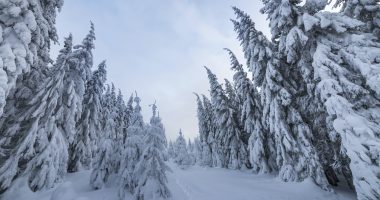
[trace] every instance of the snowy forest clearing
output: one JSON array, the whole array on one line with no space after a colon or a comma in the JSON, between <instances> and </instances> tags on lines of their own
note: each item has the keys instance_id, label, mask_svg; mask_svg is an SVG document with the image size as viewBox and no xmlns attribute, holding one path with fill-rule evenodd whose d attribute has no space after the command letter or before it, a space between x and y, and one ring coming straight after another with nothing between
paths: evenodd
<instances>
[{"instance_id":1,"label":"snowy forest clearing","mask_svg":"<svg viewBox=\"0 0 380 200\"><path fill-rule=\"evenodd\" d=\"M311 181L285 183L273 176L267 175L256 175L246 172L217 168L205 168L197 166L193 166L188 169L183 170L173 163L168 162L173 172L167 173L169 182L168 185L172 193L172 200L270 200L347 200L356 199L355 194L350 191L342 189L338 189L336 194L322 190ZM32 193L26 185L19 187L19 191L9 191L3 200L17 200L21 199L38 200L117 200L117 190L114 183L100 190L93 190L89 185L90 171L82 171L73 174L69 174L63 182L53 189L41 192Z\"/></svg>"}]
</instances>

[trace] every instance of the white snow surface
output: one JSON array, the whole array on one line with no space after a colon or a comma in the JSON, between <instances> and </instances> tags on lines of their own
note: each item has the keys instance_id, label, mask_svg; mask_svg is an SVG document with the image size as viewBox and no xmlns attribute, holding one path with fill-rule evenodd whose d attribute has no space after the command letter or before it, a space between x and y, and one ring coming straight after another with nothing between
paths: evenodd
<instances>
[{"instance_id":1,"label":"white snow surface","mask_svg":"<svg viewBox=\"0 0 380 200\"><path fill-rule=\"evenodd\" d=\"M172 200L306 200L356 200L355 194L343 188L336 189L335 192L331 192L323 191L310 180L299 183L292 182L288 183L283 182L274 176L268 175L256 175L246 171L231 170L219 168L206 168L198 166L192 166L187 169L181 169L175 164L169 161L168 165L172 168L173 172L168 174L168 186L172 193ZM28 189L25 184L21 184L22 180L16 182L13 188L5 194L4 200L22 200L26 199L31 200L117 200L117 188L115 183L108 185L102 189L98 190L93 190L89 185L90 171L83 171L67 175L66 179L56 187L52 189L34 193ZM126 200L133 199L131 195L127 193Z\"/></svg>"}]
</instances>

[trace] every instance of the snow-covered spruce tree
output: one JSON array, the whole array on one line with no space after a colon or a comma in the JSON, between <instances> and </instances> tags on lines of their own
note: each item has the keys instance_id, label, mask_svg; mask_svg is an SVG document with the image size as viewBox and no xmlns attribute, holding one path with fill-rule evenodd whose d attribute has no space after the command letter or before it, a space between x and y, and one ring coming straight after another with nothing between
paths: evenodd
<instances>
[{"instance_id":1,"label":"snow-covered spruce tree","mask_svg":"<svg viewBox=\"0 0 380 200\"><path fill-rule=\"evenodd\" d=\"M195 156L196 164L201 164L202 158L202 148L199 138L200 137L196 137L194 140L194 149L193 153Z\"/></svg>"},{"instance_id":2,"label":"snow-covered spruce tree","mask_svg":"<svg viewBox=\"0 0 380 200\"><path fill-rule=\"evenodd\" d=\"M125 114L126 106L121 92L120 89L116 97L115 112L116 112L115 121L116 126L115 128L116 134L114 142L115 155L118 157L115 161L116 163L116 167L115 171L118 172L121 164L121 157L123 153L124 149L124 138L126 137L127 133L127 121L125 121Z\"/></svg>"},{"instance_id":3,"label":"snow-covered spruce tree","mask_svg":"<svg viewBox=\"0 0 380 200\"><path fill-rule=\"evenodd\" d=\"M380 179L376 174L380 172L379 161L379 126L378 107L380 75L375 69L378 64L378 57L380 50L376 28L372 22L378 23L379 4L372 1L345 1L343 8L343 13L315 12L324 8L326 1L309 1L303 6L293 6L300 17L296 26L288 34L282 30L282 34L287 34L284 51L288 54L288 62L298 62L304 64L304 55L299 52L311 52L312 58L313 80L317 83L315 91L317 97L323 105L327 116L330 137L335 139L338 132L342 144L343 150L350 160L350 166L356 191L359 199L378 199L380 195L379 189ZM295 42L296 37L302 37L302 43Z\"/></svg>"},{"instance_id":4,"label":"snow-covered spruce tree","mask_svg":"<svg viewBox=\"0 0 380 200\"><path fill-rule=\"evenodd\" d=\"M379 163L380 141L380 121L379 112L380 108L379 98L380 72L376 69L379 65L380 43L375 33L367 31L364 23L347 16L356 16L356 13L349 15L347 9L342 13L319 12L313 15L305 9L303 27L301 26L309 41L313 42L311 48L315 50L312 59L312 63L316 85L316 96L323 105L327 115L330 137L333 139L338 137L342 145L342 150L350 161L349 165L352 173L353 183L359 199L380 199L380 179L378 175L380 171ZM371 13L367 13L366 20L371 21L377 21Z\"/></svg>"},{"instance_id":5,"label":"snow-covered spruce tree","mask_svg":"<svg viewBox=\"0 0 380 200\"><path fill-rule=\"evenodd\" d=\"M190 164L190 165L194 165L196 162L196 155L194 149L194 145L191 141L189 137L188 142L188 143L187 147L189 156Z\"/></svg>"},{"instance_id":6,"label":"snow-covered spruce tree","mask_svg":"<svg viewBox=\"0 0 380 200\"><path fill-rule=\"evenodd\" d=\"M76 129L76 125L80 120L82 112L83 101L86 85L91 76L91 70L93 63L92 51L94 48L95 33L94 32L94 26L91 22L91 28L87 36L83 39L82 44L74 46L74 50L67 63L67 71L63 80L64 88L63 93L59 100L62 114L58 119L57 123L59 124L61 130L69 145L69 159L68 172L76 171L78 166L76 160L74 151L78 150L79 151L84 149L76 148L77 144L84 141L76 137L75 141ZM91 154L86 155L91 157Z\"/></svg>"},{"instance_id":7,"label":"snow-covered spruce tree","mask_svg":"<svg viewBox=\"0 0 380 200\"><path fill-rule=\"evenodd\" d=\"M215 117L215 121L218 128L218 134L216 135L216 139L222 149L222 155L221 159L222 163L222 167L234 169L238 169L246 167L249 167L248 154L247 149L247 145L243 141L243 134L239 127L238 114L236 110L233 105L226 95L222 87L217 81L216 76L207 68L206 68L210 84L210 92L213 109Z\"/></svg>"},{"instance_id":8,"label":"snow-covered spruce tree","mask_svg":"<svg viewBox=\"0 0 380 200\"><path fill-rule=\"evenodd\" d=\"M115 155L114 141L116 124L115 121L115 100L114 87L111 88L108 84L107 89L104 95L103 94L102 109L103 112L102 119L103 122L101 135L99 139L99 146L96 154L94 160L92 167L93 169L91 173L90 180L90 184L94 189L98 189L102 188L105 183L107 183L109 176L116 173L116 165L115 161L120 158Z\"/></svg>"},{"instance_id":9,"label":"snow-covered spruce tree","mask_svg":"<svg viewBox=\"0 0 380 200\"><path fill-rule=\"evenodd\" d=\"M165 135L163 126L161 122L161 118L155 114L157 108L155 104L152 104L153 115L150 121L150 125L147 133L144 140L145 148L144 152L139 162L136 167L135 171L135 175L139 177L138 185L137 185L134 196L136 200L145 200L150 199L154 200L163 199L167 199L171 197L171 194L167 186L167 182L166 171L171 171L169 167L165 164L164 159L162 154L165 150Z\"/></svg>"},{"instance_id":10,"label":"snow-covered spruce tree","mask_svg":"<svg viewBox=\"0 0 380 200\"><path fill-rule=\"evenodd\" d=\"M291 18L297 18L298 9L294 3L290 4L286 3L282 3L283 9L292 11L290 14L282 16L283 20L288 20L288 25L280 24L280 28L276 27L276 20L272 20L274 21L272 29L277 35L273 35L274 38L279 38L276 53L279 58L287 62L292 68L293 77L303 78L303 81L297 80L298 87L296 93L294 93L295 101L298 106L298 111L303 117L303 121L308 124L312 132L312 143L319 157L319 161L323 167L326 176L331 184L336 185L336 177L334 169L332 169L332 161L336 160L336 158L340 157L339 144L335 144L329 140L327 129L326 116L322 104L316 100L315 93L315 86L313 78L312 67L311 62L312 58L309 49L314 49L310 46L313 42L313 40L309 40L301 29L291 26L296 26L296 23ZM310 1L312 0L306 2L304 7L312 13L314 13L323 8L326 1ZM311 21L307 20L305 25L309 27ZM338 166L342 164L340 161L339 164L334 164L334 166ZM305 21L300 17L299 22ZM308 14L304 16L307 19L309 15ZM308 50L299 50L303 48ZM344 166L339 171L345 168ZM272 11L275 13L278 11Z\"/></svg>"},{"instance_id":11,"label":"snow-covered spruce tree","mask_svg":"<svg viewBox=\"0 0 380 200\"><path fill-rule=\"evenodd\" d=\"M197 104L197 116L198 122L199 142L199 156L197 161L199 165L206 166L211 166L211 155L207 142L208 133L207 132L207 126L205 118L205 113L202 100L201 100L199 95L195 93ZM207 154L209 157L207 158L203 156ZM208 153L205 152L208 151Z\"/></svg>"},{"instance_id":12,"label":"snow-covered spruce tree","mask_svg":"<svg viewBox=\"0 0 380 200\"><path fill-rule=\"evenodd\" d=\"M261 88L261 101L263 105L263 112L264 128L268 129L270 136L274 142L269 141L269 153L275 156L280 178L285 181L301 181L308 177L312 177L316 184L328 190L328 184L316 151L312 144L313 135L309 126L301 114L297 104L308 103L302 99L307 93L305 89L307 85L302 78L307 72L307 67L303 68L305 71L300 72L288 59L293 55L294 51L285 51L286 43L286 33L291 32L298 35L297 29L291 29L297 20L295 18L296 14L295 7L298 1L281 0L277 1L271 0L265 0L262 11L268 14L273 38L273 42L269 42L262 33L258 31L254 28L254 24L245 13L235 8L235 12L239 21L234 23L238 38L241 42L245 56L247 59L247 65L253 73L256 86ZM302 42L304 38L300 34L297 41ZM258 74L264 75L259 79L255 79ZM275 144L274 148L270 144Z\"/></svg>"},{"instance_id":13,"label":"snow-covered spruce tree","mask_svg":"<svg viewBox=\"0 0 380 200\"><path fill-rule=\"evenodd\" d=\"M191 162L187 147L186 141L183 136L181 129L179 132L179 135L176 140L174 148L175 154L176 155L174 160L176 164L182 168L185 168L191 165Z\"/></svg>"},{"instance_id":14,"label":"snow-covered spruce tree","mask_svg":"<svg viewBox=\"0 0 380 200\"><path fill-rule=\"evenodd\" d=\"M1 118L0 125L1 134L0 147L2 153L0 155L0 180L1 192L9 188L14 180L20 177L26 177L31 190L36 191L45 188L52 188L55 182L59 181L66 172L68 156L67 150L68 146L66 139L63 134L59 124L57 123L63 112L64 107L59 103L65 89L64 80L65 74L69 70L68 63L72 53L72 39L71 35L65 39L64 47L59 55L55 64L49 71L44 80L34 71L25 74L27 78L15 91L14 96L17 101L8 103L5 109L5 115ZM34 81L44 81L38 84Z\"/></svg>"},{"instance_id":15,"label":"snow-covered spruce tree","mask_svg":"<svg viewBox=\"0 0 380 200\"><path fill-rule=\"evenodd\" d=\"M123 151L120 172L119 170L121 179L120 182L118 195L120 199L124 199L127 192L133 193L136 186L138 182L138 178L134 176L134 171L137 164L141 158L144 148L143 142L143 138L145 134L145 128L143 118L141 113L140 100L136 92L136 96L134 97L134 101L136 104L133 111L131 118L131 123L127 129L127 135L124 152Z\"/></svg>"},{"instance_id":16,"label":"snow-covered spruce tree","mask_svg":"<svg viewBox=\"0 0 380 200\"><path fill-rule=\"evenodd\" d=\"M262 108L260 100L260 97L256 88L251 81L247 76L246 72L244 72L243 67L238 61L235 55L229 50L227 50L230 56L232 69L236 72L233 77L235 86L236 86L237 95L240 100L242 104L242 111L240 120L243 125L244 130L250 135L248 144L249 154L249 158L252 168L254 172L267 173L277 169L272 169L268 163L268 159L270 156L268 152L267 139L268 134L262 125Z\"/></svg>"},{"instance_id":17,"label":"snow-covered spruce tree","mask_svg":"<svg viewBox=\"0 0 380 200\"><path fill-rule=\"evenodd\" d=\"M19 1L2 1L0 4L0 11L1 15L0 24L0 106L0 116L2 115L7 96L16 85L16 81L19 76L31 70L31 68L45 68L51 61L49 54L51 41L57 42L58 38L55 27L55 20L57 11L63 6L63 0L53 0L49 1L33 0L21 0Z\"/></svg>"},{"instance_id":18,"label":"snow-covered spruce tree","mask_svg":"<svg viewBox=\"0 0 380 200\"><path fill-rule=\"evenodd\" d=\"M127 135L128 137L128 130L127 130L130 125L131 125L131 121L133 113L133 106L134 98L132 93L131 96L129 98L125 107L124 114L124 120L125 126L123 130L123 142L125 146Z\"/></svg>"},{"instance_id":19,"label":"snow-covered spruce tree","mask_svg":"<svg viewBox=\"0 0 380 200\"><path fill-rule=\"evenodd\" d=\"M84 96L83 105L83 111L80 119L76 125L77 132L75 136L75 142L70 153L71 153L68 169L71 173L77 171L81 168L89 169L91 167L91 163L93 156L97 149L98 142L98 138L101 137L102 125L101 127L102 104L102 97L107 74L106 69L106 65L105 60L98 65L98 69L93 72L91 79L87 82L86 91Z\"/></svg>"},{"instance_id":20,"label":"snow-covered spruce tree","mask_svg":"<svg viewBox=\"0 0 380 200\"><path fill-rule=\"evenodd\" d=\"M174 146L172 141L170 139L168 147L168 153L169 157L173 159L175 156Z\"/></svg>"},{"instance_id":21,"label":"snow-covered spruce tree","mask_svg":"<svg viewBox=\"0 0 380 200\"><path fill-rule=\"evenodd\" d=\"M217 137L218 131L217 124L215 120L214 112L213 107L210 100L204 95L202 97L203 101L204 113L204 118L206 130L205 131L207 134L206 142L202 144L202 155L205 165L209 164L209 166L214 167L221 167L222 165L221 159L222 153L219 143L217 141Z\"/></svg>"},{"instance_id":22,"label":"snow-covered spruce tree","mask_svg":"<svg viewBox=\"0 0 380 200\"><path fill-rule=\"evenodd\" d=\"M113 160L114 162L114 158L113 152L114 154L113 145L113 141L111 138L110 132L106 131L102 133L102 138L100 141L97 153L95 159L94 157L93 169L91 173L90 180L90 186L95 189L101 189L108 180L109 176L114 172L114 165Z\"/></svg>"}]
</instances>

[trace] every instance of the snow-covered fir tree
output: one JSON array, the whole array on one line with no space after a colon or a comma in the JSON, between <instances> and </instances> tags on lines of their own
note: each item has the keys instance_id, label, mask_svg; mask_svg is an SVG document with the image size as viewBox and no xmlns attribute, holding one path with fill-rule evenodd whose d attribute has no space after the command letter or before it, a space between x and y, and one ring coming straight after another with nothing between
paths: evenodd
<instances>
[{"instance_id":1,"label":"snow-covered fir tree","mask_svg":"<svg viewBox=\"0 0 380 200\"><path fill-rule=\"evenodd\" d=\"M103 188L104 184L108 182L108 178L113 174L116 173L116 165L115 161L119 158L115 153L114 138L116 133L115 132L115 104L116 98L114 92L114 87L111 88L108 84L107 89L103 97L102 106L103 109L102 122L103 120L101 136L99 139L99 146L94 159L90 180L90 184L94 189L98 189Z\"/></svg>"},{"instance_id":2,"label":"snow-covered fir tree","mask_svg":"<svg viewBox=\"0 0 380 200\"><path fill-rule=\"evenodd\" d=\"M29 186L33 191L52 187L54 183L60 180L66 172L67 168L68 154L68 143L67 139L63 133L64 131L61 125L60 120L65 112L69 112L70 108L65 107L61 99L65 91L65 80L66 74L71 72L70 63L73 57L72 52L72 38L71 34L65 41L64 47L61 51L54 66L49 71L43 84L27 84L37 80L32 77L40 78L39 74L34 71L29 72L26 76L25 82L15 92L14 96L17 97L15 102L10 101L5 110L6 115L1 120L1 126L2 134L1 143L2 159L0 170L0 180L2 190L6 190L19 175L26 175ZM81 69L77 68L79 75Z\"/></svg>"},{"instance_id":3,"label":"snow-covered fir tree","mask_svg":"<svg viewBox=\"0 0 380 200\"><path fill-rule=\"evenodd\" d=\"M68 63L68 69L63 80L64 88L64 92L60 100L62 103L62 114L57 123L61 125L62 133L68 142L70 150L69 151L69 156L70 162L68 170L71 171L76 171L78 166L76 159L72 157L77 155L73 152L82 150L79 143L84 141L80 137L75 139L76 132L76 125L79 121L81 117L84 96L87 82L90 80L91 74L91 70L93 63L92 49L94 49L94 41L95 39L94 26L91 22L91 27L90 31L83 41L81 45L76 45Z\"/></svg>"},{"instance_id":4,"label":"snow-covered fir tree","mask_svg":"<svg viewBox=\"0 0 380 200\"><path fill-rule=\"evenodd\" d=\"M307 103L304 99L306 83L299 79L306 73L307 67L304 67L304 74L297 70L293 70L294 66L288 59L296 52L289 51L285 53L285 38L283 35L291 30L291 26L295 23L294 16L296 11L294 9L296 2L285 1L276 1L266 0L262 11L268 14L273 38L273 42L269 42L262 33L256 30L253 23L246 14L235 8L235 12L239 21L237 24L235 21L235 29L242 44L247 60L247 64L254 75L264 73L263 78L257 80L257 87L261 87L261 101L263 105L263 112L264 128L268 128L270 137L274 140L268 143L276 145L269 148L271 155L275 155L276 163L279 173L280 178L285 181L301 181L308 177L312 177L316 183L325 189L328 189L328 184L315 149L311 143L313 138L311 130L301 112L299 106L293 106L297 104ZM297 33L296 29L291 31Z\"/></svg>"},{"instance_id":5,"label":"snow-covered fir tree","mask_svg":"<svg viewBox=\"0 0 380 200\"><path fill-rule=\"evenodd\" d=\"M115 166L114 165L114 158L113 141L111 137L110 132L105 132L101 133L103 134L102 138L99 144L98 150L95 159L94 157L93 169L91 173L90 180L90 186L95 189L101 189L108 180L111 174L113 174Z\"/></svg>"},{"instance_id":6,"label":"snow-covered fir tree","mask_svg":"<svg viewBox=\"0 0 380 200\"><path fill-rule=\"evenodd\" d=\"M118 195L120 199L124 199L127 192L132 193L137 185L138 181L138 177L139 176L135 177L134 172L135 168L141 157L144 150L144 146L143 141L146 129L144 125L143 118L141 112L140 99L137 95L133 98L135 105L130 121L131 123L127 129L127 136L124 151L122 155L122 159L120 171L121 178L120 182Z\"/></svg>"},{"instance_id":7,"label":"snow-covered fir tree","mask_svg":"<svg viewBox=\"0 0 380 200\"><path fill-rule=\"evenodd\" d=\"M196 137L194 140L194 147L193 154L195 157L195 163L200 164L202 161L202 146L200 141L199 138L200 137Z\"/></svg>"},{"instance_id":8,"label":"snow-covered fir tree","mask_svg":"<svg viewBox=\"0 0 380 200\"><path fill-rule=\"evenodd\" d=\"M175 154L173 142L170 140L169 142L168 149L168 153L169 157L173 159L174 157L175 159Z\"/></svg>"},{"instance_id":9,"label":"snow-covered fir tree","mask_svg":"<svg viewBox=\"0 0 380 200\"><path fill-rule=\"evenodd\" d=\"M380 199L380 179L377 175L380 170L379 162L380 140L378 133L380 129L379 105L380 83L380 71L373 70L378 64L377 58L380 52L378 36L378 25L380 11L379 4L372 1L345 1L343 12L339 13L320 12L315 14L306 9L302 15L307 16L303 23L308 25L301 29L308 38L308 40L312 45L298 48L306 50L314 49L312 56L312 65L314 73L313 79L316 85L315 93L317 98L323 106L327 115L328 130L331 140L340 140L342 151L350 161L349 166L351 170L354 185L359 199ZM293 59L301 59L297 57Z\"/></svg>"},{"instance_id":10,"label":"snow-covered fir tree","mask_svg":"<svg viewBox=\"0 0 380 200\"><path fill-rule=\"evenodd\" d=\"M105 60L98 65L98 69L94 71L91 78L87 83L86 91L84 96L83 105L83 111L81 117L76 126L77 132L75 136L75 142L72 147L71 154L72 152L71 158L68 169L72 172L77 171L81 168L89 169L91 167L91 163L93 156L97 149L98 142L98 138L102 137L101 132L102 128L101 124L102 108L102 97L104 88L104 84L106 80L106 67Z\"/></svg>"},{"instance_id":11,"label":"snow-covered fir tree","mask_svg":"<svg viewBox=\"0 0 380 200\"><path fill-rule=\"evenodd\" d=\"M171 193L167 186L167 181L166 172L171 170L165 163L163 157L163 153L165 150L165 135L163 126L161 122L161 118L156 113L157 108L155 104L152 105L153 115L151 118L147 133L144 140L145 149L141 158L135 169L135 173L139 178L137 187L136 187L134 196L136 200L141 200L152 199L156 200L161 199L167 199L171 197Z\"/></svg>"},{"instance_id":12,"label":"snow-covered fir tree","mask_svg":"<svg viewBox=\"0 0 380 200\"><path fill-rule=\"evenodd\" d=\"M187 146L188 152L190 163L190 165L194 165L196 162L196 157L194 145L191 141L189 137Z\"/></svg>"},{"instance_id":13,"label":"snow-covered fir tree","mask_svg":"<svg viewBox=\"0 0 380 200\"><path fill-rule=\"evenodd\" d=\"M244 130L249 136L248 148L249 150L249 158L252 169L256 172L266 173L274 170L269 166L268 161L269 156L267 150L267 140L266 138L267 134L264 129L262 125L261 115L262 109L260 101L260 97L256 88L250 79L248 79L247 74L244 72L243 67L238 61L235 55L228 49L230 56L232 68L235 72L233 79L237 89L237 95L241 102L242 108L240 120L243 125Z\"/></svg>"},{"instance_id":14,"label":"snow-covered fir tree","mask_svg":"<svg viewBox=\"0 0 380 200\"><path fill-rule=\"evenodd\" d=\"M3 1L0 5L1 20L0 27L0 112L1 117L6 100L11 90L15 88L17 79L21 75L28 72L33 68L45 68L51 61L49 53L51 41L56 42L58 41L55 25L56 15L57 11L60 10L63 4L63 0L53 0L49 1L33 0L22 0L18 1Z\"/></svg>"},{"instance_id":15,"label":"snow-covered fir tree","mask_svg":"<svg viewBox=\"0 0 380 200\"><path fill-rule=\"evenodd\" d=\"M197 163L204 166L210 166L211 164L211 157L207 158L204 155L208 149L207 138L208 134L207 130L207 126L205 118L206 114L203 105L203 103L198 94L194 93L196 97L197 105L197 115L198 123L199 143L199 148L198 150L199 156L197 160ZM210 152L206 154L210 155Z\"/></svg>"},{"instance_id":16,"label":"snow-covered fir tree","mask_svg":"<svg viewBox=\"0 0 380 200\"><path fill-rule=\"evenodd\" d=\"M114 140L115 158L115 163L116 167L115 171L118 172L121 164L122 159L121 157L124 150L124 138L126 137L127 133L127 122L128 122L125 117L125 114L126 106L121 92L120 89L116 97L115 108L115 136Z\"/></svg>"},{"instance_id":17,"label":"snow-covered fir tree","mask_svg":"<svg viewBox=\"0 0 380 200\"><path fill-rule=\"evenodd\" d=\"M186 167L190 166L192 163L191 158L189 154L187 146L186 141L183 135L182 130L180 130L179 133L179 135L176 140L174 146L175 157L174 160L176 164L183 168Z\"/></svg>"},{"instance_id":18,"label":"snow-covered fir tree","mask_svg":"<svg viewBox=\"0 0 380 200\"><path fill-rule=\"evenodd\" d=\"M286 137L289 143L281 148L283 153L287 151L293 151L292 156L286 158L300 160L308 171L293 170L294 180L301 180L307 176L313 177L316 183L326 189L326 176L331 184L337 184L337 173L341 173L350 182L352 172L353 183L359 199L379 199L379 178L375 175L379 170L377 158L379 138L375 133L379 131L378 103L379 91L379 73L373 70L377 63L375 55L379 55L378 30L379 4L374 1L336 1L343 4L341 13L322 12L328 1L308 0L304 5L296 1L283 0L279 1L265 0L262 12L268 14L272 35L272 43L254 28L254 24L245 13L235 9L239 21L233 21L244 51L248 66L252 72L255 86L260 88L261 100L263 105L264 129L268 129L270 135L267 142L269 156L275 155L276 163L282 177L289 175L289 164L284 171L284 165L287 161L283 158L285 154L273 154L271 140L278 144L278 138ZM273 149L278 152L280 146L276 145ZM291 159L288 163L296 164ZM278 125L282 126L281 130L277 129ZM297 138L289 140L296 134Z\"/></svg>"},{"instance_id":19,"label":"snow-covered fir tree","mask_svg":"<svg viewBox=\"0 0 380 200\"><path fill-rule=\"evenodd\" d=\"M238 169L246 167L249 167L247 145L244 141L243 131L239 128L238 113L235 107L234 109L234 104L227 96L221 85L217 81L216 76L207 68L206 68L209 79L210 85L210 92L212 104L214 111L215 117L215 121L218 128L218 134L216 135L216 139L222 149L222 157L221 155L222 167L234 169ZM228 88L229 93L228 95L233 98L231 90L231 88Z\"/></svg>"},{"instance_id":20,"label":"snow-covered fir tree","mask_svg":"<svg viewBox=\"0 0 380 200\"><path fill-rule=\"evenodd\" d=\"M205 165L210 166L217 167L221 167L222 163L221 162L221 151L219 147L219 145L216 139L216 136L218 132L217 125L215 119L213 108L210 100L204 95L202 97L203 101L204 115L204 121L206 130L204 131L208 134L204 137L206 137L206 141L202 143L202 158Z\"/></svg>"},{"instance_id":21,"label":"snow-covered fir tree","mask_svg":"<svg viewBox=\"0 0 380 200\"><path fill-rule=\"evenodd\" d=\"M133 106L134 98L132 93L131 96L129 98L125 107L124 114L124 120L125 126L123 132L123 142L125 145L128 134L128 128L131 124L133 112Z\"/></svg>"}]
</instances>

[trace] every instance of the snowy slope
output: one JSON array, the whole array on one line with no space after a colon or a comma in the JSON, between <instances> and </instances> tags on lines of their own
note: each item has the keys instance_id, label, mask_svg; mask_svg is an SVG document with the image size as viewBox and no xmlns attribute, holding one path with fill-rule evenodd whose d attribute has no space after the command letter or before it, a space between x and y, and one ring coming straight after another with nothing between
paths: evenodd
<instances>
[{"instance_id":1,"label":"snowy slope","mask_svg":"<svg viewBox=\"0 0 380 200\"><path fill-rule=\"evenodd\" d=\"M175 164L169 163L174 173L168 173L169 184L174 200L306 200L352 200L356 199L353 193L341 190L337 194L323 191L310 181L306 181L302 183L284 183L274 177L266 175L255 175L245 172L213 168L205 168L194 166L186 170L179 169ZM30 191L23 185L17 185L17 190L9 191L3 200L21 200L25 199L32 200L108 200L117 199L117 189L111 184L104 189L95 191L90 188L89 183L90 171L84 171L77 173L68 175L65 181L55 188L47 191L34 193Z\"/></svg>"}]
</instances>

